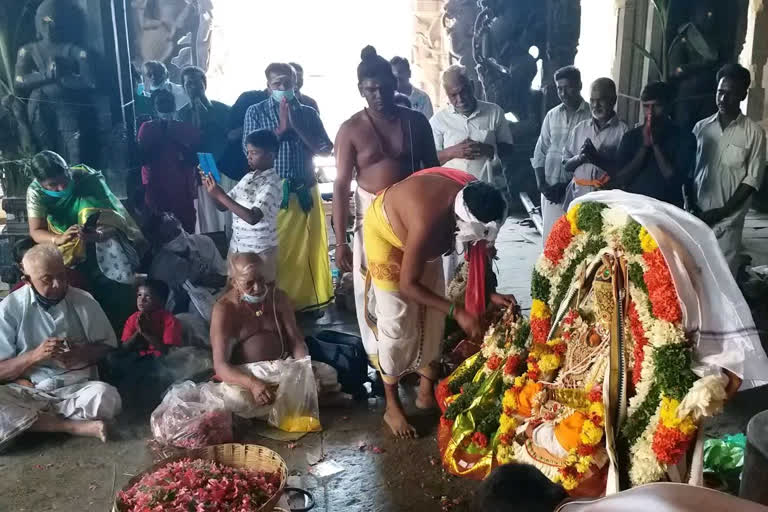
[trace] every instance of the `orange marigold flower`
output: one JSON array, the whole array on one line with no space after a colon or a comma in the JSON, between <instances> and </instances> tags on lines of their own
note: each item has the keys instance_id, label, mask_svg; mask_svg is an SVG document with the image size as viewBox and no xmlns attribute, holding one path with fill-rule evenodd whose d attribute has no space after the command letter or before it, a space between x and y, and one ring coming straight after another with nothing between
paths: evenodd
<instances>
[{"instance_id":1,"label":"orange marigold flower","mask_svg":"<svg viewBox=\"0 0 768 512\"><path fill-rule=\"evenodd\" d=\"M659 248L651 252L644 253L643 257L648 267L648 271L644 273L644 280L647 286L653 314L655 317L673 323L679 322L682 318L682 314L674 284L666 263Z\"/></svg>"},{"instance_id":2,"label":"orange marigold flower","mask_svg":"<svg viewBox=\"0 0 768 512\"><path fill-rule=\"evenodd\" d=\"M571 230L571 226L566 216L562 216L554 224L544 246L544 256L556 266L561 259L565 250L571 242L573 237Z\"/></svg>"},{"instance_id":3,"label":"orange marigold flower","mask_svg":"<svg viewBox=\"0 0 768 512\"><path fill-rule=\"evenodd\" d=\"M687 436L679 430L666 427L660 423L653 437L652 447L653 451L660 462L670 465L676 464L686 452L690 442L694 436Z\"/></svg>"}]
</instances>

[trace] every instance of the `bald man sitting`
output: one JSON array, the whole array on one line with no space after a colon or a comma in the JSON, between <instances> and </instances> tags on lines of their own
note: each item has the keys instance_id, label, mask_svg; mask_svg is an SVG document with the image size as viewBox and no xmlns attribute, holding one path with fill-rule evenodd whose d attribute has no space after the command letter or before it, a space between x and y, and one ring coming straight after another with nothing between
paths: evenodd
<instances>
[{"instance_id":1,"label":"bald man sitting","mask_svg":"<svg viewBox=\"0 0 768 512\"><path fill-rule=\"evenodd\" d=\"M98 380L97 363L117 342L109 321L98 303L86 292L68 285L66 268L60 253L52 244L41 244L27 251L22 261L24 276L29 285L18 289L0 303L0 431L0 451L24 431L66 432L75 435L96 437L106 441L105 420L112 420L121 411L121 400L116 388Z\"/></svg>"},{"instance_id":2,"label":"bald man sitting","mask_svg":"<svg viewBox=\"0 0 768 512\"><path fill-rule=\"evenodd\" d=\"M291 357L298 360L308 356L308 350L302 333L296 321L293 305L287 295L273 284L267 284L264 277L264 263L259 254L251 253L233 253L229 259L229 290L215 303L212 314L210 336L216 375L226 384L249 391L240 407L251 410L251 414L236 410L232 411L242 416L262 418L268 414L268 406L275 401L275 389L279 384L281 374L286 367L286 359ZM339 389L336 371L328 365L312 362L315 378L322 387L321 391ZM229 397L237 395L233 390Z\"/></svg>"}]
</instances>

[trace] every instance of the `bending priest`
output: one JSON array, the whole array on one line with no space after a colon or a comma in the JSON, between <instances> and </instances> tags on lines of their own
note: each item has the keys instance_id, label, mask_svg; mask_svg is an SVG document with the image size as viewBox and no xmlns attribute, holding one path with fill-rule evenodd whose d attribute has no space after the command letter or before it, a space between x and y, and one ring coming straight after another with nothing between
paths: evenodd
<instances>
[{"instance_id":1,"label":"bending priest","mask_svg":"<svg viewBox=\"0 0 768 512\"><path fill-rule=\"evenodd\" d=\"M508 314L487 331L481 352L469 359L439 386L438 395L444 411L438 440L445 467L454 474L483 479L494 466L513 461L533 464L574 495L596 496L655 481L702 483L702 460L697 436L702 418L718 413L727 397L739 390L760 385L768 372L768 363L748 308L729 271L712 231L696 218L671 205L641 196L614 191L591 193L579 199L555 224L533 273L530 325Z\"/></svg>"}]
</instances>

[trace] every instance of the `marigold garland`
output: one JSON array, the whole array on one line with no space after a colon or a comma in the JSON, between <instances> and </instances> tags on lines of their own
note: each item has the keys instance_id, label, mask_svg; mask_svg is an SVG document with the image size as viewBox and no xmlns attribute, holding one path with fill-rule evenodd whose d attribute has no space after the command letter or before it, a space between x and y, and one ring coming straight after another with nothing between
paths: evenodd
<instances>
[{"instance_id":1,"label":"marigold garland","mask_svg":"<svg viewBox=\"0 0 768 512\"><path fill-rule=\"evenodd\" d=\"M678 418L679 405L697 378L691 371L691 349L680 326L682 314L672 276L655 239L644 227L615 208L608 209L601 203L578 203L556 222L532 276L530 324L519 326L514 334L495 330L483 352L482 370L485 379L492 378L498 383L478 400L474 400L482 381L471 382L477 371L466 377L462 374L463 392L452 399L440 424L447 425L471 406L474 413L475 429L466 440L476 447L493 450L493 460L498 464L513 461L520 448L515 438L517 430L531 413L521 413L517 408L533 408L532 422L560 421L560 414L570 412L541 407L542 393L536 390L521 403L520 395L529 380L555 379L565 357L568 342L588 326L592 318L585 322L577 310L568 311L560 321L554 337L550 339L554 319L571 286L578 266L608 245L622 254L628 266L628 331L634 340L632 378L636 394L630 400L627 420L620 427L621 446L628 446L631 454L629 472L632 485L660 480L667 464L675 464L695 436L697 424L689 417ZM568 491L576 488L595 465L605 460L603 451L605 410L603 404L602 385L599 381L588 393L588 404L576 401L567 404L583 416L575 448L569 451L556 478Z\"/></svg>"},{"instance_id":2,"label":"marigold garland","mask_svg":"<svg viewBox=\"0 0 768 512\"><path fill-rule=\"evenodd\" d=\"M546 241L543 252L545 257L553 264L557 265L563 256L565 250L571 242L573 235L571 231L571 225L566 217L562 216L557 220L553 226L549 236Z\"/></svg>"},{"instance_id":3,"label":"marigold garland","mask_svg":"<svg viewBox=\"0 0 768 512\"><path fill-rule=\"evenodd\" d=\"M602 391L598 388L592 388L588 395L590 402L585 419L581 428L578 445L569 452L565 460L565 465L560 468L556 478L566 490L572 490L576 488L586 475L593 461L593 456L597 447L602 441L604 434L604 423L605 411L602 399Z\"/></svg>"},{"instance_id":4,"label":"marigold garland","mask_svg":"<svg viewBox=\"0 0 768 512\"><path fill-rule=\"evenodd\" d=\"M644 280L646 284L651 305L654 317L661 319L674 324L679 323L682 318L682 314L674 284L663 256L657 247L654 251L643 253L643 258L648 268L644 275Z\"/></svg>"}]
</instances>

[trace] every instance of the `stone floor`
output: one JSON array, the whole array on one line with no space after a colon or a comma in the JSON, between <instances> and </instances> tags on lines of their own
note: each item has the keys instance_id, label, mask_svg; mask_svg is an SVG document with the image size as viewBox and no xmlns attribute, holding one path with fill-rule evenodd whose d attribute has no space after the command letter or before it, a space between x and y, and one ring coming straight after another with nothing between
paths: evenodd
<instances>
[{"instance_id":1,"label":"stone floor","mask_svg":"<svg viewBox=\"0 0 768 512\"><path fill-rule=\"evenodd\" d=\"M324 432L308 435L294 443L266 440L246 431L243 440L265 445L279 452L288 463L292 484L310 490L318 501L315 510L333 512L470 511L472 497L478 483L445 475L440 466L435 438L437 415L416 415L414 421L422 437L412 441L395 441L381 421L384 405L382 399L370 399L348 409L330 409L321 411ZM109 511L115 493L133 476L151 463L153 455L147 444L150 435L147 417L132 418L125 414L115 432L114 439L104 445L89 439L54 436L28 435L0 457L0 512L91 511ZM514 293L524 308L530 307L529 278L532 267L541 249L541 237L521 219L511 219L505 226L498 242L500 260L496 263L501 292ZM725 413L707 429L712 434L742 431L753 414L768 407L767 387L739 394L728 406ZM750 216L745 233L745 243L756 264L768 264L768 216ZM311 326L355 332L356 328L351 313L335 310ZM407 408L413 409L413 388L404 388L403 395ZM317 475L329 466L341 470L329 476Z\"/></svg>"}]
</instances>

